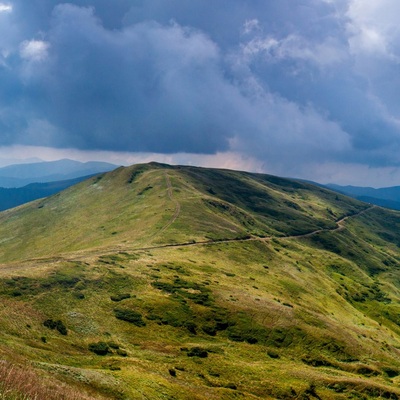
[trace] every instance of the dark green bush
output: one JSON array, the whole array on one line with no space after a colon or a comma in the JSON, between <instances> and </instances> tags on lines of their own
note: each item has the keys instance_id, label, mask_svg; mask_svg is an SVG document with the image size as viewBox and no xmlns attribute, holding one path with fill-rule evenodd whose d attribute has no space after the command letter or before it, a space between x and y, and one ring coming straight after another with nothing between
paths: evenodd
<instances>
[{"instance_id":1,"label":"dark green bush","mask_svg":"<svg viewBox=\"0 0 400 400\"><path fill-rule=\"evenodd\" d=\"M115 302L119 302L125 299L131 298L131 295L129 293L125 293L123 294L119 294L111 296L110 299Z\"/></svg>"},{"instance_id":2,"label":"dark green bush","mask_svg":"<svg viewBox=\"0 0 400 400\"><path fill-rule=\"evenodd\" d=\"M59 285L65 288L69 288L75 286L80 280L78 277L74 276L70 276L65 274L61 271L56 271L48 280L48 282L47 282L50 286Z\"/></svg>"},{"instance_id":3,"label":"dark green bush","mask_svg":"<svg viewBox=\"0 0 400 400\"><path fill-rule=\"evenodd\" d=\"M196 334L196 331L197 327L195 323L190 321L189 321L184 324L184 325L188 330L190 333L195 334Z\"/></svg>"},{"instance_id":4,"label":"dark green bush","mask_svg":"<svg viewBox=\"0 0 400 400\"><path fill-rule=\"evenodd\" d=\"M192 300L194 303L206 306L212 306L213 300L210 294L211 292L207 286L192 282L187 281L180 278L175 278L173 283L165 282L158 281L152 282L152 286L167 293L174 294L177 296L180 296L180 300L187 299ZM188 289L192 289L198 291L198 293L188 291Z\"/></svg>"},{"instance_id":5,"label":"dark green bush","mask_svg":"<svg viewBox=\"0 0 400 400\"><path fill-rule=\"evenodd\" d=\"M388 377L392 378L396 377L400 375L400 372L398 370L390 368L383 368L383 370L387 375Z\"/></svg>"},{"instance_id":6,"label":"dark green bush","mask_svg":"<svg viewBox=\"0 0 400 400\"><path fill-rule=\"evenodd\" d=\"M229 326L233 326L234 324L234 322L232 322L225 320L216 320L216 324L215 326L217 331L222 331L226 330Z\"/></svg>"},{"instance_id":7,"label":"dark green bush","mask_svg":"<svg viewBox=\"0 0 400 400\"><path fill-rule=\"evenodd\" d=\"M186 296L188 298L194 302L195 303L200 305L209 306L213 303L212 302L209 294L207 293L201 292L203 293L187 293Z\"/></svg>"},{"instance_id":8,"label":"dark green bush","mask_svg":"<svg viewBox=\"0 0 400 400\"><path fill-rule=\"evenodd\" d=\"M203 332L211 336L215 336L217 332L217 330L215 326L209 325L203 325L202 328Z\"/></svg>"},{"instance_id":9,"label":"dark green bush","mask_svg":"<svg viewBox=\"0 0 400 400\"><path fill-rule=\"evenodd\" d=\"M192 357L208 358L208 351L202 348L198 347L193 347L187 352L187 356Z\"/></svg>"},{"instance_id":10,"label":"dark green bush","mask_svg":"<svg viewBox=\"0 0 400 400\"><path fill-rule=\"evenodd\" d=\"M63 335L67 335L67 329L66 327L61 320L53 321L55 320L50 319L43 321L43 325L48 328L54 330L54 329L58 331L59 333Z\"/></svg>"},{"instance_id":11,"label":"dark green bush","mask_svg":"<svg viewBox=\"0 0 400 400\"><path fill-rule=\"evenodd\" d=\"M161 322L163 318L160 315L156 314L150 313L145 317L149 320L154 321L159 321Z\"/></svg>"},{"instance_id":12,"label":"dark green bush","mask_svg":"<svg viewBox=\"0 0 400 400\"><path fill-rule=\"evenodd\" d=\"M125 321L129 322L139 327L142 327L147 325L143 319L141 314L135 311L128 309L114 309L115 318Z\"/></svg>"},{"instance_id":13,"label":"dark green bush","mask_svg":"<svg viewBox=\"0 0 400 400\"><path fill-rule=\"evenodd\" d=\"M59 333L63 335L67 335L67 330L66 326L62 323L63 322L59 320L57 321L56 322L56 329Z\"/></svg>"},{"instance_id":14,"label":"dark green bush","mask_svg":"<svg viewBox=\"0 0 400 400\"><path fill-rule=\"evenodd\" d=\"M55 329L56 325L56 322L51 319L47 319L49 320L45 320L43 323L44 326L50 329Z\"/></svg>"},{"instance_id":15,"label":"dark green bush","mask_svg":"<svg viewBox=\"0 0 400 400\"><path fill-rule=\"evenodd\" d=\"M129 356L128 355L127 351L126 351L122 349L119 349L115 352L120 356L125 357Z\"/></svg>"},{"instance_id":16,"label":"dark green bush","mask_svg":"<svg viewBox=\"0 0 400 400\"><path fill-rule=\"evenodd\" d=\"M89 344L88 349L98 355L106 355L109 351L109 347L107 343L103 342L98 342Z\"/></svg>"},{"instance_id":17,"label":"dark green bush","mask_svg":"<svg viewBox=\"0 0 400 400\"><path fill-rule=\"evenodd\" d=\"M267 355L271 358L276 359L280 358L279 354L276 352L272 350L268 350L267 353Z\"/></svg>"}]
</instances>

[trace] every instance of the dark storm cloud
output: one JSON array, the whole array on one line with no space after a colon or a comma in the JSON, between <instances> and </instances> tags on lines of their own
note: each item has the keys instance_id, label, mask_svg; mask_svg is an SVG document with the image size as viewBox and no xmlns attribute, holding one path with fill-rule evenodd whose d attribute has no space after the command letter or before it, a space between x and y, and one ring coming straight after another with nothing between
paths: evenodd
<instances>
[{"instance_id":1,"label":"dark storm cloud","mask_svg":"<svg viewBox=\"0 0 400 400\"><path fill-rule=\"evenodd\" d=\"M384 7L376 0L366 3L359 0L307 0L303 1L219 0L207 2L203 0L76 0L67 4L56 0L6 1L0 15L0 144L6 145L14 143L78 148L168 153L185 152L209 154L228 150L249 155L268 162L295 167L301 163L331 161L364 163L371 165L398 165L400 161L400 108L396 97L399 89L398 64L400 54L398 24L393 16L400 9L395 0L384 0Z\"/></svg>"},{"instance_id":2,"label":"dark storm cloud","mask_svg":"<svg viewBox=\"0 0 400 400\"><path fill-rule=\"evenodd\" d=\"M227 148L229 117L233 110L225 101L236 94L234 88L225 81L219 63L219 50L204 34L172 25L162 26L155 22L145 22L117 31L111 31L104 28L91 9L67 5L55 7L51 27L48 33L49 50L45 62L28 62L26 66L28 85L36 88L35 97L42 99L38 112L45 107L47 117L52 124L62 127L66 135L60 135L53 145L66 146L73 144L83 148L104 148L114 150L126 150L165 152L188 151L206 153Z\"/></svg>"}]
</instances>

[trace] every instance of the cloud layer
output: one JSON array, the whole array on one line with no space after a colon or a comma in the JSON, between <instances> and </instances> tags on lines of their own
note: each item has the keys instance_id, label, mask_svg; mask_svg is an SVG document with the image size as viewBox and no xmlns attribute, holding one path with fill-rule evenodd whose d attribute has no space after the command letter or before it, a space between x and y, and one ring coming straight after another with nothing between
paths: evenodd
<instances>
[{"instance_id":1,"label":"cloud layer","mask_svg":"<svg viewBox=\"0 0 400 400\"><path fill-rule=\"evenodd\" d=\"M400 162L400 104L397 99L399 90L400 32L396 18L400 10L400 3L396 0L317 0L267 2L260 0L215 1L205 5L204 1L160 0L114 0L111 7L109 0L77 0L66 3L55 0L11 0L0 5L0 146L27 145L88 150L159 153L236 154L254 159L276 173L298 175L321 163L328 165L358 164L368 167L398 167Z\"/></svg>"}]
</instances>

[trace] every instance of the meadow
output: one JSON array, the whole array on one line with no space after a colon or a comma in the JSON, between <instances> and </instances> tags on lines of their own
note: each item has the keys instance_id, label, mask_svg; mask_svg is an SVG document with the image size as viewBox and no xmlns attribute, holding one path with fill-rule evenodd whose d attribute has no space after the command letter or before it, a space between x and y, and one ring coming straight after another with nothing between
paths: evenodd
<instances>
[{"instance_id":1,"label":"meadow","mask_svg":"<svg viewBox=\"0 0 400 400\"><path fill-rule=\"evenodd\" d=\"M153 163L124 168L92 178L55 195L0 213L0 355L2 362L0 393L3 399L65 399L339 399L400 398L400 268L400 214L364 203L306 183L270 176L233 171L171 166ZM25 388L13 383L22 370L27 377Z\"/></svg>"}]
</instances>

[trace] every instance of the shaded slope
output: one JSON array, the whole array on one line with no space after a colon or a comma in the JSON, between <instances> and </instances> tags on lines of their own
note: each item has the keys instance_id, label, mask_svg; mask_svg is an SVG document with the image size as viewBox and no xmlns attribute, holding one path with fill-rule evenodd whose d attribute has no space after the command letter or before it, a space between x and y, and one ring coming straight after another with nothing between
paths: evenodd
<instances>
[{"instance_id":1,"label":"shaded slope","mask_svg":"<svg viewBox=\"0 0 400 400\"><path fill-rule=\"evenodd\" d=\"M191 168L185 168L184 173L196 181L197 185L201 184L203 191L214 197L236 206L258 222L254 224L260 227L263 233L268 234L272 232L278 235L290 235L303 234L321 228L331 228L335 226L335 220L362 210L365 206L360 203L347 200L343 202L340 197L333 196L330 192L305 183L261 174L250 174L231 171Z\"/></svg>"}]
</instances>

